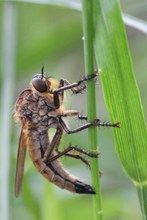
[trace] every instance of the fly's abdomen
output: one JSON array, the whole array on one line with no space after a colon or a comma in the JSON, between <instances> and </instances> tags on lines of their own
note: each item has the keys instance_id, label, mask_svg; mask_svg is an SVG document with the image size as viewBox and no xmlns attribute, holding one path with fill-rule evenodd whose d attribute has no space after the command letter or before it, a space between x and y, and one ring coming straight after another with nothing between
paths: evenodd
<instances>
[{"instance_id":1,"label":"fly's abdomen","mask_svg":"<svg viewBox=\"0 0 147 220\"><path fill-rule=\"evenodd\" d=\"M50 181L52 182L56 185L63 189L65 189L72 192L78 193L91 194L95 194L95 193L93 189L90 185L84 183L78 180L78 178L70 174L63 166L60 162L59 160L55 160L55 161L47 165L47 170L48 168L50 169L54 172L54 176L52 180ZM57 181L60 179L60 182Z\"/></svg>"},{"instance_id":2,"label":"fly's abdomen","mask_svg":"<svg viewBox=\"0 0 147 220\"><path fill-rule=\"evenodd\" d=\"M29 154L32 161L38 171L46 178L51 182L52 178L54 177L54 173L51 169L47 169L46 163L43 160L43 158L44 152L47 146L42 146L42 141L44 144L48 144L48 138L47 133L44 138L42 135L37 134L37 132L29 132L28 135L28 142L27 140ZM45 170L47 170L47 174L45 174Z\"/></svg>"},{"instance_id":3,"label":"fly's abdomen","mask_svg":"<svg viewBox=\"0 0 147 220\"><path fill-rule=\"evenodd\" d=\"M43 156L44 152L47 147L49 143L48 135L46 134L44 137L40 135L35 135L31 133L31 135L29 135L28 142L28 148L30 156L36 168L48 181L53 183L62 189L65 189L72 192L79 193L91 194L95 194L94 190L93 189L90 185L84 183L78 180L78 178L70 174L62 165L59 160L56 160L50 163L51 162L46 162L46 164L43 160ZM45 145L47 146L42 146Z\"/></svg>"}]
</instances>

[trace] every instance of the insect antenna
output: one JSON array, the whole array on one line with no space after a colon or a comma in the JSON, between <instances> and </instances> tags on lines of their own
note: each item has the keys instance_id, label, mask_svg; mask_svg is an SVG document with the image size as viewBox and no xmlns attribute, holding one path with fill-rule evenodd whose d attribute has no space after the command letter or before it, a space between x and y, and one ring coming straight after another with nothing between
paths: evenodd
<instances>
[{"instance_id":1,"label":"insect antenna","mask_svg":"<svg viewBox=\"0 0 147 220\"><path fill-rule=\"evenodd\" d=\"M43 79L44 75L44 64L41 69L41 79Z\"/></svg>"}]
</instances>

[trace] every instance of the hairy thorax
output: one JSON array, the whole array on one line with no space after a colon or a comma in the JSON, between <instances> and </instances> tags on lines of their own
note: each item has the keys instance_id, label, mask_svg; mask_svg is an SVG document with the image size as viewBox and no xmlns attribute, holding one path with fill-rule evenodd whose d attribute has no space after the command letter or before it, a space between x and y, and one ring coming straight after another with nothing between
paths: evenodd
<instances>
[{"instance_id":1,"label":"hairy thorax","mask_svg":"<svg viewBox=\"0 0 147 220\"><path fill-rule=\"evenodd\" d=\"M56 109L53 103L53 98L51 94L45 96L38 93L28 88L22 92L16 102L16 108L15 117L17 122L21 122L22 123L25 119L25 125L26 123L28 129L33 129L39 132L40 133L52 127L56 128L58 123L58 116L62 114L63 110L61 106L59 109Z\"/></svg>"}]
</instances>

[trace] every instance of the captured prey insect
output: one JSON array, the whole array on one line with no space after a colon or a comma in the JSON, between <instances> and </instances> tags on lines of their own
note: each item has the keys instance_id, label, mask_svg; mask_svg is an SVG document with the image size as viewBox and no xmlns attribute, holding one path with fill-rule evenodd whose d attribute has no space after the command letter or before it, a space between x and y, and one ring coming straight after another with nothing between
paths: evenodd
<instances>
[{"instance_id":1,"label":"captured prey insect","mask_svg":"<svg viewBox=\"0 0 147 220\"><path fill-rule=\"evenodd\" d=\"M73 130L68 127L63 118L70 116L71 117L76 117L82 120L87 120L87 117L81 115L75 110L64 110L63 106L64 92L66 90L71 90L73 94L78 94L86 88L85 82L94 78L98 75L95 71L91 76L81 78L79 81L71 84L66 80L62 79L58 82L54 79L45 77L43 68L42 66L41 74L36 74L30 83L30 86L23 91L19 96L16 102L15 109L15 117L17 121L21 123L22 127L19 140L16 171L15 186L15 195L18 196L20 192L22 183L26 150L27 147L31 159L36 168L48 181L53 183L59 187L76 193L95 194L94 189L89 185L84 183L64 169L59 160L63 155L77 159L79 159L85 164L89 165L88 161L80 155L84 154L90 157L97 158L99 153L94 153L88 152L76 146L70 145L62 151L59 151L59 146L63 133L72 134L94 126L119 127L119 123L101 123L99 119L94 120L92 123L87 123ZM48 131L51 128L55 128L55 135L50 142ZM71 152L72 150L79 152L76 154Z\"/></svg>"}]
</instances>

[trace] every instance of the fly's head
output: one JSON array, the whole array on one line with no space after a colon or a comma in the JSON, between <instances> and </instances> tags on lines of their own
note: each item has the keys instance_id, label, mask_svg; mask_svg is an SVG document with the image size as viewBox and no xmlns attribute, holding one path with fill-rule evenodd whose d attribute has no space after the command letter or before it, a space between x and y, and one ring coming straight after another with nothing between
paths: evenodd
<instances>
[{"instance_id":1,"label":"fly's head","mask_svg":"<svg viewBox=\"0 0 147 220\"><path fill-rule=\"evenodd\" d=\"M55 80L50 78L45 77L44 74L44 67L42 67L41 72L41 74L38 74L34 75L34 76L31 82L31 88L36 91L43 95L49 95L53 94L53 90L56 88L58 88L59 84L60 83Z\"/></svg>"},{"instance_id":2,"label":"fly's head","mask_svg":"<svg viewBox=\"0 0 147 220\"><path fill-rule=\"evenodd\" d=\"M41 72L41 74L36 74L33 78L31 82L31 87L35 89L37 92L41 93L45 93L50 91L50 82L44 75L44 67L42 67Z\"/></svg>"}]
</instances>

